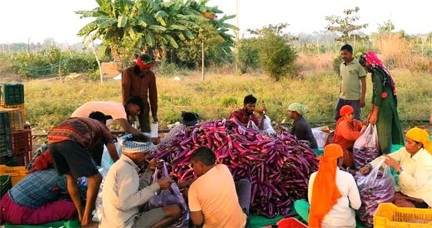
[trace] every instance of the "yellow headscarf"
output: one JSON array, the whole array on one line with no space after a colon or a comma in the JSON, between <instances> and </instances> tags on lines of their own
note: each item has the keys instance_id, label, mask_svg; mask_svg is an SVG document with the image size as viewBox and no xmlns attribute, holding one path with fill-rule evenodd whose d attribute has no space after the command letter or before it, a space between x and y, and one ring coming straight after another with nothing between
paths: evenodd
<instances>
[{"instance_id":1,"label":"yellow headscarf","mask_svg":"<svg viewBox=\"0 0 432 228\"><path fill-rule=\"evenodd\" d=\"M430 141L428 132L426 130L416 127L413 128L407 131L406 136L406 137L411 139L417 142L419 142L423 144L423 148L429 152L431 155L432 153L432 142Z\"/></svg>"},{"instance_id":2,"label":"yellow headscarf","mask_svg":"<svg viewBox=\"0 0 432 228\"><path fill-rule=\"evenodd\" d=\"M343 151L340 145L336 144L328 144L324 149L324 154L320 159L319 166L317 174L314 183L313 182L312 198L309 217L308 222L310 227L321 227L321 224L324 217L332 208L336 204L338 199L342 196L336 184L337 159L343 156Z\"/></svg>"}]
</instances>

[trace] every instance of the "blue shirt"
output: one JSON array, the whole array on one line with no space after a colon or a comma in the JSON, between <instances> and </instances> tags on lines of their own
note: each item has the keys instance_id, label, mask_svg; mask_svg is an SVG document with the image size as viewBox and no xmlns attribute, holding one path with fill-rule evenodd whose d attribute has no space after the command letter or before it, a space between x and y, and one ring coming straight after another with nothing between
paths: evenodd
<instances>
[{"instance_id":1,"label":"blue shirt","mask_svg":"<svg viewBox=\"0 0 432 228\"><path fill-rule=\"evenodd\" d=\"M53 201L59 200L63 196L67 195L68 197L66 175L58 176L56 169L47 169L49 170L36 171L27 175L26 177L16 184L13 188L8 191L9 196L13 202L19 205L31 208L38 208L43 205ZM85 194L86 187L79 185L79 191L81 195Z\"/></svg>"}]
</instances>

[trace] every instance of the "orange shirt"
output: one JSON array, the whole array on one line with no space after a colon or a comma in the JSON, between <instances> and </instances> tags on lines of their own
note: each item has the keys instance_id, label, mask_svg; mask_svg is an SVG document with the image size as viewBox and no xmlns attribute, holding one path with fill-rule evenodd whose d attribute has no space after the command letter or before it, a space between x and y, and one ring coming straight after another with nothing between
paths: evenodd
<instances>
[{"instance_id":1,"label":"orange shirt","mask_svg":"<svg viewBox=\"0 0 432 228\"><path fill-rule=\"evenodd\" d=\"M334 143L339 144L342 148L344 150L353 148L354 143L356 139L360 137L361 133L362 125L361 121L356 120L354 119L352 123L347 122L349 121L344 120L338 121L335 131L333 144Z\"/></svg>"},{"instance_id":2,"label":"orange shirt","mask_svg":"<svg viewBox=\"0 0 432 228\"><path fill-rule=\"evenodd\" d=\"M242 210L237 195L233 178L227 166L222 164L218 164L206 173L198 178L190 187L188 194L188 198L190 211L202 211L204 215L204 227L207 228L218 227L222 228L229 227L236 228L245 227L246 223L246 215Z\"/></svg>"}]
</instances>

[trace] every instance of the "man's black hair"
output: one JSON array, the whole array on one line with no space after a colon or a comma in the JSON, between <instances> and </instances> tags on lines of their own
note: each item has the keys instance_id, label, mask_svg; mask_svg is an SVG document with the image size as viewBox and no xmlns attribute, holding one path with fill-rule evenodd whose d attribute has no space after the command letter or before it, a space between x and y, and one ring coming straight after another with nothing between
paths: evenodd
<instances>
[{"instance_id":1,"label":"man's black hair","mask_svg":"<svg viewBox=\"0 0 432 228\"><path fill-rule=\"evenodd\" d=\"M199 117L199 115L197 113L193 112L187 112L183 111L181 115L182 118L181 121L184 125L188 126L192 126L198 123Z\"/></svg>"},{"instance_id":2,"label":"man's black hair","mask_svg":"<svg viewBox=\"0 0 432 228\"><path fill-rule=\"evenodd\" d=\"M144 103L142 98L138 96L133 96L129 98L126 102L125 107L126 107L130 104L134 104L139 106L140 108L140 112L143 113L144 109Z\"/></svg>"},{"instance_id":3,"label":"man's black hair","mask_svg":"<svg viewBox=\"0 0 432 228\"><path fill-rule=\"evenodd\" d=\"M150 140L150 138L143 134L138 133L136 134L132 134L131 137L126 137L124 141L128 141L143 142L149 142Z\"/></svg>"},{"instance_id":4,"label":"man's black hair","mask_svg":"<svg viewBox=\"0 0 432 228\"><path fill-rule=\"evenodd\" d=\"M194 151L191 157L191 160L195 161L199 161L203 163L203 164L207 166L211 166L215 164L216 160L216 157L213 151L209 148L205 146L201 146Z\"/></svg>"},{"instance_id":5,"label":"man's black hair","mask_svg":"<svg viewBox=\"0 0 432 228\"><path fill-rule=\"evenodd\" d=\"M346 44L341 47L341 51L345 50L349 52L349 53L353 53L353 48L350 44Z\"/></svg>"},{"instance_id":6,"label":"man's black hair","mask_svg":"<svg viewBox=\"0 0 432 228\"><path fill-rule=\"evenodd\" d=\"M89 118L97 120L103 123L104 124L106 124L106 121L107 119L104 113L97 111L95 111L89 114Z\"/></svg>"},{"instance_id":7,"label":"man's black hair","mask_svg":"<svg viewBox=\"0 0 432 228\"><path fill-rule=\"evenodd\" d=\"M255 104L257 102L257 98L256 98L251 94L244 97L244 105L249 104Z\"/></svg>"}]
</instances>

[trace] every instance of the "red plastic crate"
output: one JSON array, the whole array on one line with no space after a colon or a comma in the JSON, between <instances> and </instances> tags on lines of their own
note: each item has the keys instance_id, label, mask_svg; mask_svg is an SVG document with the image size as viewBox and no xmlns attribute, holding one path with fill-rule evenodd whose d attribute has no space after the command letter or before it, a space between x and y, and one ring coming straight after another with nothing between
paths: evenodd
<instances>
[{"instance_id":1,"label":"red plastic crate","mask_svg":"<svg viewBox=\"0 0 432 228\"><path fill-rule=\"evenodd\" d=\"M11 137L10 138L11 142L12 154L17 157L26 157L28 160L31 156L32 150L32 140L31 129L27 129L23 130L11 133Z\"/></svg>"},{"instance_id":2,"label":"red plastic crate","mask_svg":"<svg viewBox=\"0 0 432 228\"><path fill-rule=\"evenodd\" d=\"M15 164L18 166L27 166L29 163L31 158L29 154L20 154L18 155L14 155L14 159L15 158L17 163Z\"/></svg>"},{"instance_id":3,"label":"red plastic crate","mask_svg":"<svg viewBox=\"0 0 432 228\"><path fill-rule=\"evenodd\" d=\"M277 227L280 228L307 228L307 226L295 218L283 218L277 223Z\"/></svg>"}]
</instances>

